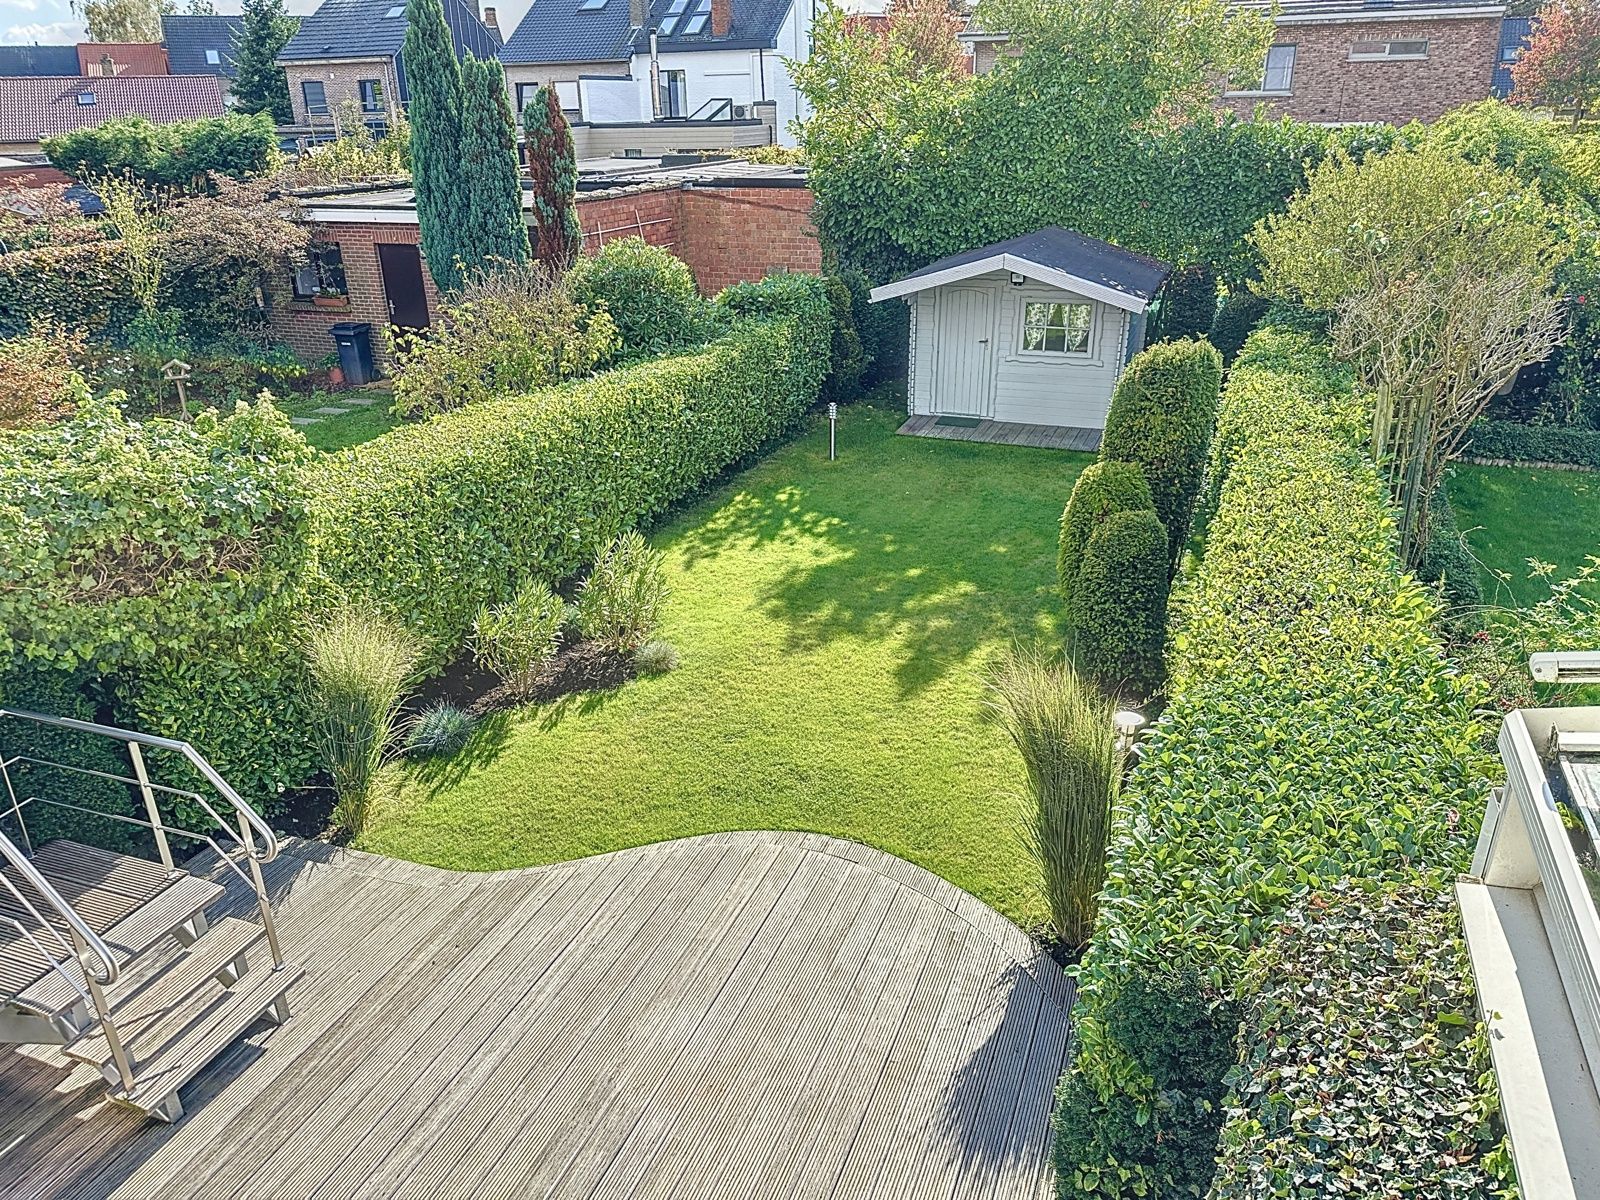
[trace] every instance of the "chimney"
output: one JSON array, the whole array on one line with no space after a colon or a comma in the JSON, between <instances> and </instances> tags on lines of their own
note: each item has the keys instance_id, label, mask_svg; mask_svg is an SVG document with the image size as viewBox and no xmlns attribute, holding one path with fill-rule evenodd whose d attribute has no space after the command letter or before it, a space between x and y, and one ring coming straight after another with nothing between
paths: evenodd
<instances>
[{"instance_id":1,"label":"chimney","mask_svg":"<svg viewBox=\"0 0 1600 1200\"><path fill-rule=\"evenodd\" d=\"M500 30L498 25L496 8L492 6L487 6L482 9L482 23L490 32L494 34L497 40L502 40Z\"/></svg>"},{"instance_id":2,"label":"chimney","mask_svg":"<svg viewBox=\"0 0 1600 1200\"><path fill-rule=\"evenodd\" d=\"M629 0L629 17L630 25L637 29L642 29L647 25L649 17L649 0Z\"/></svg>"},{"instance_id":3,"label":"chimney","mask_svg":"<svg viewBox=\"0 0 1600 1200\"><path fill-rule=\"evenodd\" d=\"M731 0L711 0L710 23L712 37L727 37L731 27L732 5Z\"/></svg>"}]
</instances>

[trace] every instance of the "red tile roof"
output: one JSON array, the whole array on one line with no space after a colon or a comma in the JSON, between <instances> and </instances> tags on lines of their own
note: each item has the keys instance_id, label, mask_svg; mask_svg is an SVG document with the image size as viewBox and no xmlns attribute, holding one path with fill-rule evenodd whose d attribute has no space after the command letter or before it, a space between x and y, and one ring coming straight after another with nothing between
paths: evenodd
<instances>
[{"instance_id":1,"label":"red tile roof","mask_svg":"<svg viewBox=\"0 0 1600 1200\"><path fill-rule=\"evenodd\" d=\"M94 127L116 118L140 115L157 124L226 113L220 79L211 75L167 76L122 76L110 77L0 77L0 143L33 143L44 137ZM80 96L92 96L93 102L80 102Z\"/></svg>"},{"instance_id":2,"label":"red tile roof","mask_svg":"<svg viewBox=\"0 0 1600 1200\"><path fill-rule=\"evenodd\" d=\"M171 74L166 48L158 43L80 43L77 47L80 73L84 75L103 75L103 59L110 58L113 64L112 75L167 75Z\"/></svg>"}]
</instances>

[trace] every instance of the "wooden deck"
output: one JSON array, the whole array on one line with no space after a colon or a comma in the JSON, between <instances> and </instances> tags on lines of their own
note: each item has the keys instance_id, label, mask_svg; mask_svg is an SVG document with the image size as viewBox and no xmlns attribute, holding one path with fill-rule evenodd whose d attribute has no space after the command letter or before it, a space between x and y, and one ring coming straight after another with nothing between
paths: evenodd
<instances>
[{"instance_id":1,"label":"wooden deck","mask_svg":"<svg viewBox=\"0 0 1600 1200\"><path fill-rule=\"evenodd\" d=\"M1051 449L1093 452L1099 449L1102 431L1098 429L1054 426L983 420L973 426L941 425L936 415L914 415L909 417L897 432L904 435Z\"/></svg>"},{"instance_id":2,"label":"wooden deck","mask_svg":"<svg viewBox=\"0 0 1600 1200\"><path fill-rule=\"evenodd\" d=\"M443 1197L956 1198L1045 1197L1048 1115L1067 1040L1070 983L1017 929L978 901L925 871L871 849L816 835L741 832L689 839L554 866L488 874L455 873L310 843L292 843L268 869L288 958L307 972L289 995L293 1018L280 1029L262 1025L185 1089L186 1119L170 1127L105 1104L98 1074L41 1047L0 1052L0 1196L246 1198ZM248 918L247 897L230 885L231 912Z\"/></svg>"}]
</instances>

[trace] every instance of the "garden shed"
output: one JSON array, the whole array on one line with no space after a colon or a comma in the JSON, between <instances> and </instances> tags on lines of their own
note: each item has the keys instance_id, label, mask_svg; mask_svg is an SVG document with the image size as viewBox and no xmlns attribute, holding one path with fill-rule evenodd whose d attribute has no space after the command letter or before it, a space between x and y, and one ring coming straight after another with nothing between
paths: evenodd
<instances>
[{"instance_id":1,"label":"garden shed","mask_svg":"<svg viewBox=\"0 0 1600 1200\"><path fill-rule=\"evenodd\" d=\"M910 415L1102 430L1113 390L1125 365L1144 345L1147 309L1171 269L1167 263L1052 225L1029 234L941 259L899 280L871 290L873 302L905 297L911 309L908 404Z\"/></svg>"}]
</instances>

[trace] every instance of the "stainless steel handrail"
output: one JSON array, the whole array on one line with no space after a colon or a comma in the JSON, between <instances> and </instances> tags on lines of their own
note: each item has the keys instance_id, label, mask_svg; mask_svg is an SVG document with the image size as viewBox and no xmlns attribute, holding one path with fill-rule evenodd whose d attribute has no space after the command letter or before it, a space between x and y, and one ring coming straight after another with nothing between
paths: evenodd
<instances>
[{"instance_id":1,"label":"stainless steel handrail","mask_svg":"<svg viewBox=\"0 0 1600 1200\"><path fill-rule=\"evenodd\" d=\"M279 855L278 838L270 827L189 743L182 741L70 718L55 716L0 706L0 718L11 717L51 726L166 750L183 756L219 794L231 804L239 817L253 834L261 838L265 848L265 853L257 854L252 839L245 839L245 852L259 863L269 863ZM197 799L194 793L177 793ZM136 784L139 780L127 780ZM175 789L161 789L170 792Z\"/></svg>"},{"instance_id":2,"label":"stainless steel handrail","mask_svg":"<svg viewBox=\"0 0 1600 1200\"><path fill-rule=\"evenodd\" d=\"M100 961L102 968L94 971L87 962L83 962L81 952L77 955L83 969L102 985L108 985L116 981L121 970L109 947L61 896L25 855L20 852L8 838L0 833L0 853L48 903L68 926L78 941ZM53 931L52 927L10 882L6 881L8 887L40 925ZM73 950L64 943L64 949Z\"/></svg>"}]
</instances>

